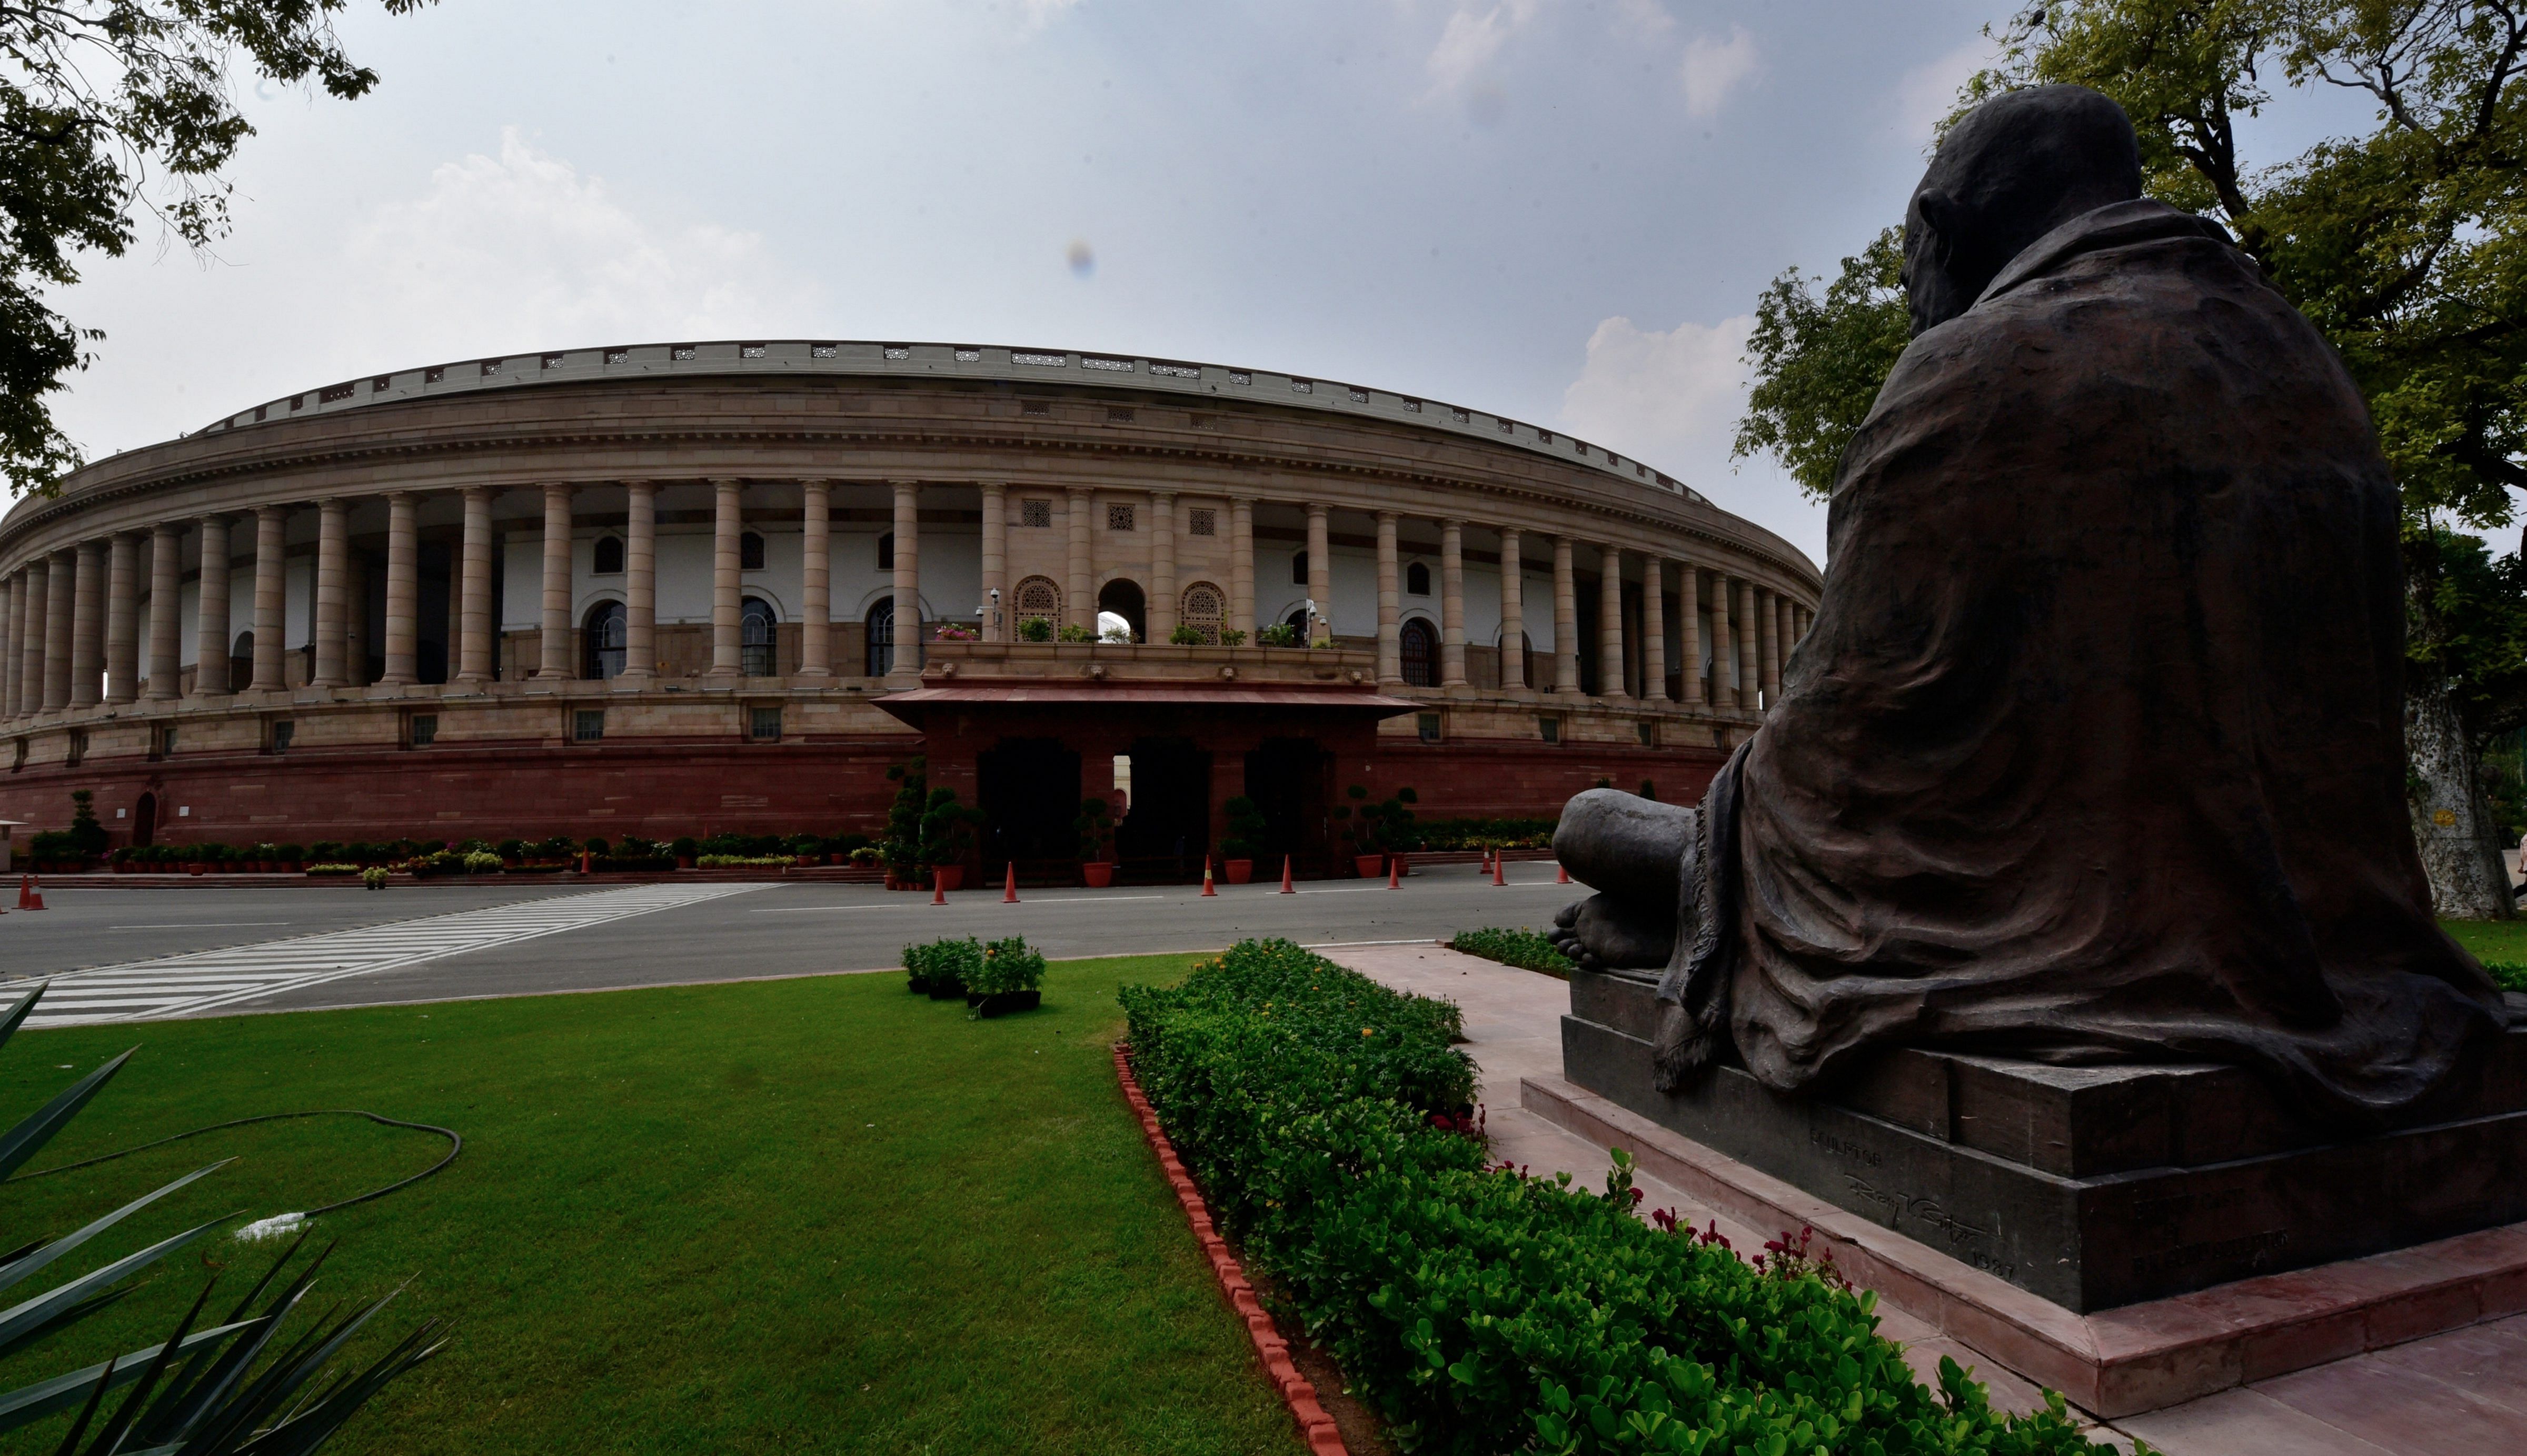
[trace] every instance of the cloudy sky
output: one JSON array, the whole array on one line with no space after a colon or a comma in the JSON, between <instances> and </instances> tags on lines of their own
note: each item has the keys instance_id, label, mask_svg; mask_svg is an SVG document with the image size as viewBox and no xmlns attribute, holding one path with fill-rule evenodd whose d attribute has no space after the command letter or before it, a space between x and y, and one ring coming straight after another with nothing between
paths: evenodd
<instances>
[{"instance_id":1,"label":"cloudy sky","mask_svg":"<svg viewBox=\"0 0 2527 1456\"><path fill-rule=\"evenodd\" d=\"M1986 52L1978 30L2011 1L1375 0L835 0L740 4L460 0L393 21L354 4L345 42L384 83L355 104L264 85L246 103L258 130L235 169L237 229L209 261L146 243L60 296L65 312L109 337L59 414L92 455L165 439L247 404L356 375L487 354L631 341L749 336L945 340L1135 351L1346 379L1546 422L1652 462L1823 558L1824 515L1768 463L1728 460L1749 310L1763 284L1787 264L1827 270L1899 214L1934 121Z\"/></svg>"}]
</instances>

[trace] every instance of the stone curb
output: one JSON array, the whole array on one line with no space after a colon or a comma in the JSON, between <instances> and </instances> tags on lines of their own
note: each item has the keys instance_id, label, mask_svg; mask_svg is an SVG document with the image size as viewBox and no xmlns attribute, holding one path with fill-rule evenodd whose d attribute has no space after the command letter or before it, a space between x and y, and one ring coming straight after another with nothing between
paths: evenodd
<instances>
[{"instance_id":1,"label":"stone curb","mask_svg":"<svg viewBox=\"0 0 2527 1456\"><path fill-rule=\"evenodd\" d=\"M1182 1165L1135 1078L1128 1060L1129 1046L1117 1043L1113 1054L1120 1086L1218 1281L1227 1302L1242 1319L1266 1373L1288 1406L1313 1456L1350 1456L1334 1423L1317 1400L1315 1390L1290 1360L1288 1345L1212 1222L1201 1193Z\"/></svg>"}]
</instances>

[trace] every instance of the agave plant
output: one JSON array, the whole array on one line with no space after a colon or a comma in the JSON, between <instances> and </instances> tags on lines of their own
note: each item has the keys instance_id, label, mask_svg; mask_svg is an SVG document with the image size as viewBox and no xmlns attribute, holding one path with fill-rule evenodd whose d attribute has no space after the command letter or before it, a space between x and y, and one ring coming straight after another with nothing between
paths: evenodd
<instances>
[{"instance_id":1,"label":"agave plant","mask_svg":"<svg viewBox=\"0 0 2527 1456\"><path fill-rule=\"evenodd\" d=\"M166 1341L0 1394L0 1433L76 1406L79 1413L57 1451L71 1456L303 1456L331 1437L376 1391L442 1349L439 1321L428 1321L363 1370L327 1376L327 1368L343 1346L395 1296L393 1291L347 1314L332 1310L312 1328L281 1343L282 1327L309 1292L331 1247L283 1280L306 1241L302 1233L217 1325L196 1328L218 1282L207 1284ZM113 1304L133 1288L129 1277L209 1233L229 1217L223 1215L0 1310L0 1358L40 1340ZM0 1138L0 1178L5 1178L58 1133L131 1058L134 1047L79 1079ZM0 1256L0 1297L123 1220L220 1169L225 1159L186 1174L60 1238L33 1242ZM40 983L0 1016L0 1047L19 1028L47 988Z\"/></svg>"}]
</instances>

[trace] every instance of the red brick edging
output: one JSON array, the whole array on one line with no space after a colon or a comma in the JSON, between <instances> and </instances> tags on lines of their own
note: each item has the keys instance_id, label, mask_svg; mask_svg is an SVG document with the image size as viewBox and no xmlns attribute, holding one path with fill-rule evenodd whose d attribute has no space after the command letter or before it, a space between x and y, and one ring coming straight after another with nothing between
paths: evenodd
<instances>
[{"instance_id":1,"label":"red brick edging","mask_svg":"<svg viewBox=\"0 0 2527 1456\"><path fill-rule=\"evenodd\" d=\"M1350 1456L1333 1421L1317 1400L1315 1389L1289 1359L1288 1346L1212 1222L1202 1195L1181 1163L1130 1068L1127 1045L1117 1044L1113 1055L1122 1091L1136 1116L1232 1309L1243 1318L1262 1363L1296 1420L1312 1456Z\"/></svg>"}]
</instances>

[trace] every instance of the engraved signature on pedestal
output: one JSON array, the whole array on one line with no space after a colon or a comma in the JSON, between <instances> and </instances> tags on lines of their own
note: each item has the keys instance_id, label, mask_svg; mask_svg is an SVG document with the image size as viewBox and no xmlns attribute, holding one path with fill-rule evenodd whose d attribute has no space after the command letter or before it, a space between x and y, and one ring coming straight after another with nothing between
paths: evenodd
<instances>
[{"instance_id":1,"label":"engraved signature on pedestal","mask_svg":"<svg viewBox=\"0 0 2527 1456\"><path fill-rule=\"evenodd\" d=\"M1879 1188L1855 1174L1844 1173L1854 1195L1888 1209L1898 1222L1908 1218L1941 1230L1952 1245L1961 1245L1974 1238L1989 1238L1993 1230L1971 1224L1946 1210L1934 1200Z\"/></svg>"}]
</instances>

